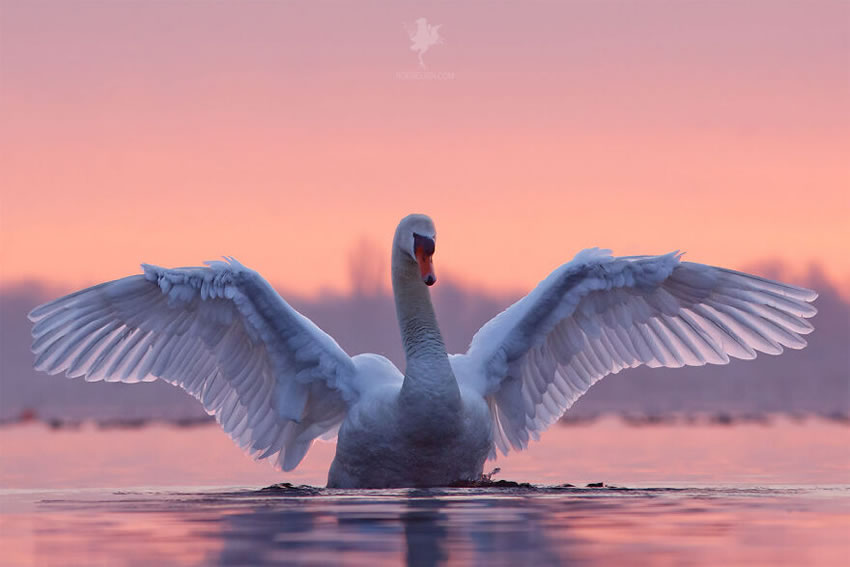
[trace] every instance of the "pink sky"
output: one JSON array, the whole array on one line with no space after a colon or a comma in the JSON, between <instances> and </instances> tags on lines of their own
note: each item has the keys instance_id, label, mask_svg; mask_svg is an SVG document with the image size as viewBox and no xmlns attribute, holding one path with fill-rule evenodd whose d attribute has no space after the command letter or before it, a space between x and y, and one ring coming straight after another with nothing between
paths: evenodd
<instances>
[{"instance_id":1,"label":"pink sky","mask_svg":"<svg viewBox=\"0 0 850 567\"><path fill-rule=\"evenodd\" d=\"M386 254L398 218L411 211L431 213L439 228L437 271L496 290L527 289L582 247L604 246L621 255L686 250L690 260L739 267L770 258L784 261L797 271L816 261L837 282L850 285L850 165L850 5L846 2L672 2L393 3L1 1L0 12L0 284L34 278L69 288L137 272L140 261L169 265L195 265L223 254L233 255L283 288L305 294L349 288L349 262L364 239ZM397 73L419 69L404 27L421 16L438 25L444 41L424 53L428 70L452 77L446 80L403 80Z\"/></svg>"}]
</instances>

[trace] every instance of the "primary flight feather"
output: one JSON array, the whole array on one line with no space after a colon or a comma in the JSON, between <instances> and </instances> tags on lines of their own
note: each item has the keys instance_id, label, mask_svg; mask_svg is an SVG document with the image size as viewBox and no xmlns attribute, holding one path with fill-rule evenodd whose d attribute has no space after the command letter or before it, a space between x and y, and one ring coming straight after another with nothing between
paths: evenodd
<instances>
[{"instance_id":1,"label":"primary flight feather","mask_svg":"<svg viewBox=\"0 0 850 567\"><path fill-rule=\"evenodd\" d=\"M143 264L144 273L91 287L37 307L30 313L36 369L92 380L135 382L161 379L185 389L200 401L238 445L260 459L273 459L285 470L296 468L316 438L339 438L327 482L330 487L433 486L480 478L485 460L500 451L519 450L560 417L591 386L606 375L640 365L673 367L728 363L730 358L752 359L757 353L780 354L784 347L799 349L807 344L801 336L811 332L816 292L736 271L682 261L678 254L615 258L607 250L587 249L553 272L530 293L480 328L466 354L447 355L427 289L436 281L433 265L436 235L432 221L424 215L408 215L396 229L392 254L393 289L407 364L403 374L386 358L375 354L347 355L331 337L287 304L261 276L232 259L202 267L169 269Z\"/></svg>"}]
</instances>

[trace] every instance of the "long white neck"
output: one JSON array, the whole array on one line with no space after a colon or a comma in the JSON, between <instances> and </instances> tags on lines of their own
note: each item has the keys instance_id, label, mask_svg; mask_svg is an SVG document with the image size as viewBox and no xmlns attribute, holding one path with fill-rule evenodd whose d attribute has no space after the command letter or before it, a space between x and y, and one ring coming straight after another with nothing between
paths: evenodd
<instances>
[{"instance_id":1,"label":"long white neck","mask_svg":"<svg viewBox=\"0 0 850 567\"><path fill-rule=\"evenodd\" d=\"M402 390L402 398L409 396L422 397L442 399L442 403L459 403L459 390L449 362L444 342L437 323L428 288L423 282L416 263L394 243L392 259L392 281L398 319L407 362Z\"/></svg>"}]
</instances>

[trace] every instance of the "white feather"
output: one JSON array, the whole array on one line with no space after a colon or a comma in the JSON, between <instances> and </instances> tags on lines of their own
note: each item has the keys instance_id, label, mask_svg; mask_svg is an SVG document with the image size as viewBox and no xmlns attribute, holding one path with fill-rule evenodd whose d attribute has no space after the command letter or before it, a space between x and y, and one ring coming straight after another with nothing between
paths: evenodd
<instances>
[{"instance_id":1,"label":"white feather","mask_svg":"<svg viewBox=\"0 0 850 567\"><path fill-rule=\"evenodd\" d=\"M200 400L208 412L215 415L224 428L242 447L277 459L286 469L296 466L313 440L339 426L347 406L359 396L353 385L355 372L352 361L331 338L291 308L259 275L231 259L201 268L166 269L143 264L144 274L110 282L77 292L34 309L29 316L35 323L33 331L37 368L52 374L65 372L68 376L96 380L134 382L161 379L181 387ZM310 387L315 390L313 399L306 395ZM278 438L285 441L271 447ZM281 435L289 427L290 435Z\"/></svg>"},{"instance_id":2,"label":"white feather","mask_svg":"<svg viewBox=\"0 0 850 567\"><path fill-rule=\"evenodd\" d=\"M817 296L812 291L725 269L681 261L679 254L614 258L605 251L593 249L580 252L573 261L557 269L528 295L487 323L474 337L467 353L451 357L457 379L487 398L494 427L494 444L505 454L509 447L522 450L529 440L561 416L591 386L606 375L640 365L673 367L728 363L730 357L754 359L757 351L778 355L786 347L798 349L807 345L802 336L813 329L805 319L817 313L809 303Z\"/></svg>"}]
</instances>

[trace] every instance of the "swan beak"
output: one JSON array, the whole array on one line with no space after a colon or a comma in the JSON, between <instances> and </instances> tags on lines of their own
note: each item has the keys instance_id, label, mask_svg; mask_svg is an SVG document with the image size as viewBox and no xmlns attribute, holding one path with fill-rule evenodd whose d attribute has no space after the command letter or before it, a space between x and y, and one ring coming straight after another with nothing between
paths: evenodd
<instances>
[{"instance_id":1,"label":"swan beak","mask_svg":"<svg viewBox=\"0 0 850 567\"><path fill-rule=\"evenodd\" d=\"M431 237L427 237L413 232L414 250L414 254L419 267L421 276L424 283L428 286L432 286L436 281L436 277L434 271L432 257L435 251L435 240Z\"/></svg>"},{"instance_id":2,"label":"swan beak","mask_svg":"<svg viewBox=\"0 0 850 567\"><path fill-rule=\"evenodd\" d=\"M416 259L419 266L421 276L425 285L432 286L436 281L436 277L434 271L432 256L431 254L426 254L420 247L416 251Z\"/></svg>"}]
</instances>

